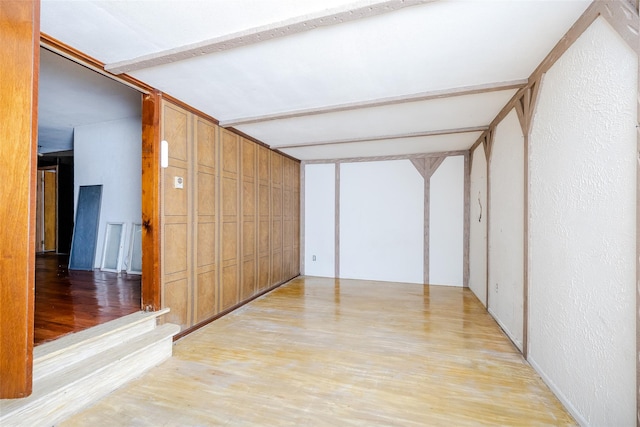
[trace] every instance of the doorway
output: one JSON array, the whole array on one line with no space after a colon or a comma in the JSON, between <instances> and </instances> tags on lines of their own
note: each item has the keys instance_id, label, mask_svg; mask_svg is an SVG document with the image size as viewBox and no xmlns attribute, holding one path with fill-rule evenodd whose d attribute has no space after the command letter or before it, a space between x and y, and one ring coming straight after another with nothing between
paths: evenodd
<instances>
[{"instance_id":1,"label":"doorway","mask_svg":"<svg viewBox=\"0 0 640 427\"><path fill-rule=\"evenodd\" d=\"M36 242L36 252L46 252L57 251L57 189L58 185L57 181L57 166L38 168L37 177Z\"/></svg>"},{"instance_id":2,"label":"doorway","mask_svg":"<svg viewBox=\"0 0 640 427\"><path fill-rule=\"evenodd\" d=\"M34 339L36 345L139 311L141 307L141 285L140 262L131 258L131 254L141 255L132 249L135 227L141 223L142 93L41 46L38 109L38 163L36 199L36 217ZM81 239L83 234L74 232L79 187L97 185L103 186L102 206L99 213L97 242L86 270L69 270L69 255L73 239ZM103 259L109 252L104 249L109 242L108 223L122 223L121 260L107 268ZM134 263L139 268L129 268Z\"/></svg>"}]
</instances>

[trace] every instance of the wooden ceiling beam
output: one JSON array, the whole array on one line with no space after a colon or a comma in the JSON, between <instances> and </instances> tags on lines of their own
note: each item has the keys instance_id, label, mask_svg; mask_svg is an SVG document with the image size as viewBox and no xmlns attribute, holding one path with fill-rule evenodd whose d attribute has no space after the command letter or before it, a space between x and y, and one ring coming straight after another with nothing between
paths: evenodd
<instances>
[{"instance_id":1,"label":"wooden ceiling beam","mask_svg":"<svg viewBox=\"0 0 640 427\"><path fill-rule=\"evenodd\" d=\"M395 11L404 8L432 2L437 0L360 0L360 1L343 6L300 16L281 21L194 43L141 56L128 60L111 63L105 66L105 70L115 74L129 73L138 70L167 64L250 45L308 31L322 27L334 25L371 17Z\"/></svg>"},{"instance_id":2,"label":"wooden ceiling beam","mask_svg":"<svg viewBox=\"0 0 640 427\"><path fill-rule=\"evenodd\" d=\"M412 138L421 137L445 135L478 132L483 132L487 130L488 126L476 126L478 127L473 127L450 129L436 130L410 133L376 136L358 138L335 140L324 141L282 145L272 144L270 148L277 149L281 149L307 147L326 145L346 144L350 143L367 142Z\"/></svg>"},{"instance_id":3,"label":"wooden ceiling beam","mask_svg":"<svg viewBox=\"0 0 640 427\"><path fill-rule=\"evenodd\" d=\"M258 116L222 120L219 124L223 127L232 127L249 124L323 114L391 105L461 96L516 89L520 89L526 86L529 81L526 79L517 80L468 86L403 95L327 106L306 109L302 109Z\"/></svg>"}]
</instances>

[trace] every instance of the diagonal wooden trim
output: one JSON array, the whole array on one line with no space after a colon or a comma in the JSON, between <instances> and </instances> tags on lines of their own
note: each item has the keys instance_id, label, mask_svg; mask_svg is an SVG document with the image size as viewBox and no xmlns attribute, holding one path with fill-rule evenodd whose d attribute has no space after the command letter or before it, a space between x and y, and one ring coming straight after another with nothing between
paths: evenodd
<instances>
[{"instance_id":1,"label":"diagonal wooden trim","mask_svg":"<svg viewBox=\"0 0 640 427\"><path fill-rule=\"evenodd\" d=\"M405 8L430 2L435 0L371 0L367 1L361 1L343 6L310 14L303 15L278 22L260 26L202 41L137 57L133 59L111 63L107 65L106 69L115 74L119 74L176 62L259 43L300 33L326 26L334 25L375 16Z\"/></svg>"},{"instance_id":2,"label":"diagonal wooden trim","mask_svg":"<svg viewBox=\"0 0 640 427\"><path fill-rule=\"evenodd\" d=\"M392 105L414 102L424 101L499 91L518 89L526 86L527 79L501 82L496 82L478 85L453 88L402 95L334 105L312 108L295 110L271 114L256 116L232 119L221 121L221 126L227 127L294 118L315 115Z\"/></svg>"},{"instance_id":3,"label":"diagonal wooden trim","mask_svg":"<svg viewBox=\"0 0 640 427\"><path fill-rule=\"evenodd\" d=\"M491 157L494 142L495 132L495 128L491 130L487 133L486 140L486 144L485 151L487 162L489 162Z\"/></svg>"},{"instance_id":4,"label":"diagonal wooden trim","mask_svg":"<svg viewBox=\"0 0 640 427\"><path fill-rule=\"evenodd\" d=\"M430 159L430 165L429 174L430 172L429 178L431 178L436 171L446 158L446 156L442 156L444 157L435 157ZM466 155L466 154L467 153L463 154Z\"/></svg>"},{"instance_id":5,"label":"diagonal wooden trim","mask_svg":"<svg viewBox=\"0 0 640 427\"><path fill-rule=\"evenodd\" d=\"M473 151L482 141L507 115L521 98L526 90L531 87L532 82L539 81L544 73L550 69L555 63L595 20L600 15L602 6L602 0L597 0L592 3L555 46L532 73L528 80L529 84L518 90L497 115L489 125L489 130L485 131L472 146Z\"/></svg>"},{"instance_id":6,"label":"diagonal wooden trim","mask_svg":"<svg viewBox=\"0 0 640 427\"><path fill-rule=\"evenodd\" d=\"M527 120L524 104L524 96L515 102L514 108L517 114L518 119L523 133L526 134L528 129Z\"/></svg>"},{"instance_id":7,"label":"diagonal wooden trim","mask_svg":"<svg viewBox=\"0 0 640 427\"><path fill-rule=\"evenodd\" d=\"M347 139L312 142L286 145L279 145L275 144L270 147L280 149L293 148L308 147L326 145L347 144L351 143L368 142L387 140L405 139L410 138L434 136L457 134L464 133L483 132L487 130L488 126L478 126L472 127L450 129L436 130L399 134L386 135Z\"/></svg>"},{"instance_id":8,"label":"diagonal wooden trim","mask_svg":"<svg viewBox=\"0 0 640 427\"><path fill-rule=\"evenodd\" d=\"M637 9L627 2L619 0L597 0L601 6L600 14L619 34L636 54L640 54L640 43L638 42L639 30L639 22Z\"/></svg>"},{"instance_id":9,"label":"diagonal wooden trim","mask_svg":"<svg viewBox=\"0 0 640 427\"><path fill-rule=\"evenodd\" d=\"M403 160L419 158L445 157L450 156L458 156L463 155L469 151L467 150L457 150L455 151L451 151L432 153L423 153L404 155L376 156L335 159L302 160L302 164L315 164L338 163L346 163L367 162L378 161L399 160Z\"/></svg>"},{"instance_id":10,"label":"diagonal wooden trim","mask_svg":"<svg viewBox=\"0 0 640 427\"><path fill-rule=\"evenodd\" d=\"M426 179L426 169L425 171L426 163L426 159L424 158L411 158L413 159L409 159L414 166L424 179L425 177Z\"/></svg>"}]
</instances>

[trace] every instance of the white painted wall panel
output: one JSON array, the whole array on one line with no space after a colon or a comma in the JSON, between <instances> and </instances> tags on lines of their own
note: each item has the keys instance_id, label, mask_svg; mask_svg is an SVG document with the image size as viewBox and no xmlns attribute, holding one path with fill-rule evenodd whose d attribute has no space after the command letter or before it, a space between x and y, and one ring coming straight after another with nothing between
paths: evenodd
<instances>
[{"instance_id":1,"label":"white painted wall panel","mask_svg":"<svg viewBox=\"0 0 640 427\"><path fill-rule=\"evenodd\" d=\"M123 260L126 259L131 231L131 223L141 223L141 149L142 145L140 117L131 118L75 127L74 132L74 205L77 209L78 187L82 185L103 185L100 221L94 268L100 268L103 253L106 222L126 222L126 229L123 256ZM120 269L127 269L123 262Z\"/></svg>"},{"instance_id":2,"label":"white painted wall panel","mask_svg":"<svg viewBox=\"0 0 640 427\"><path fill-rule=\"evenodd\" d=\"M424 180L409 160L397 161L350 163L340 164L340 277L346 278L419 283L423 283L423 188Z\"/></svg>"},{"instance_id":3,"label":"white painted wall panel","mask_svg":"<svg viewBox=\"0 0 640 427\"><path fill-rule=\"evenodd\" d=\"M487 257L486 253L487 231L487 178L486 159L484 150L481 145L473 154L471 168L470 191L470 226L469 287L483 304L486 304L486 275L487 267L486 263Z\"/></svg>"},{"instance_id":4,"label":"white painted wall panel","mask_svg":"<svg viewBox=\"0 0 640 427\"><path fill-rule=\"evenodd\" d=\"M305 189L305 241L305 269L304 274L310 276L335 277L335 164L312 164L305 166Z\"/></svg>"},{"instance_id":5,"label":"white painted wall panel","mask_svg":"<svg viewBox=\"0 0 640 427\"><path fill-rule=\"evenodd\" d=\"M490 159L490 175L489 252L489 284L488 309L518 348L522 350L523 334L523 299L524 205L524 137L515 110L512 110L497 127Z\"/></svg>"},{"instance_id":6,"label":"white painted wall panel","mask_svg":"<svg viewBox=\"0 0 640 427\"><path fill-rule=\"evenodd\" d=\"M531 138L530 155L530 361L582 424L596 426L635 426L635 257L636 133L638 57L600 17L548 72L543 83Z\"/></svg>"},{"instance_id":7,"label":"white painted wall panel","mask_svg":"<svg viewBox=\"0 0 640 427\"><path fill-rule=\"evenodd\" d=\"M429 267L429 284L457 286L463 286L464 194L464 156L455 156L446 158L431 177L430 190Z\"/></svg>"}]
</instances>

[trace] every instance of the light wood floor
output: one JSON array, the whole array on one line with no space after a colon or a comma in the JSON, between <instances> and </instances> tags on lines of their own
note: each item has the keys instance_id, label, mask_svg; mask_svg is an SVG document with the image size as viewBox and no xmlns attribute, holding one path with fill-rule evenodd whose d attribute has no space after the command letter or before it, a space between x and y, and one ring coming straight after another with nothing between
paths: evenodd
<instances>
[{"instance_id":1,"label":"light wood floor","mask_svg":"<svg viewBox=\"0 0 640 427\"><path fill-rule=\"evenodd\" d=\"M177 342L172 359L62 424L66 426L289 426L426 426L503 425L576 425L574 421L536 374L526 363L469 289L390 283L312 278L299 278Z\"/></svg>"}]
</instances>

